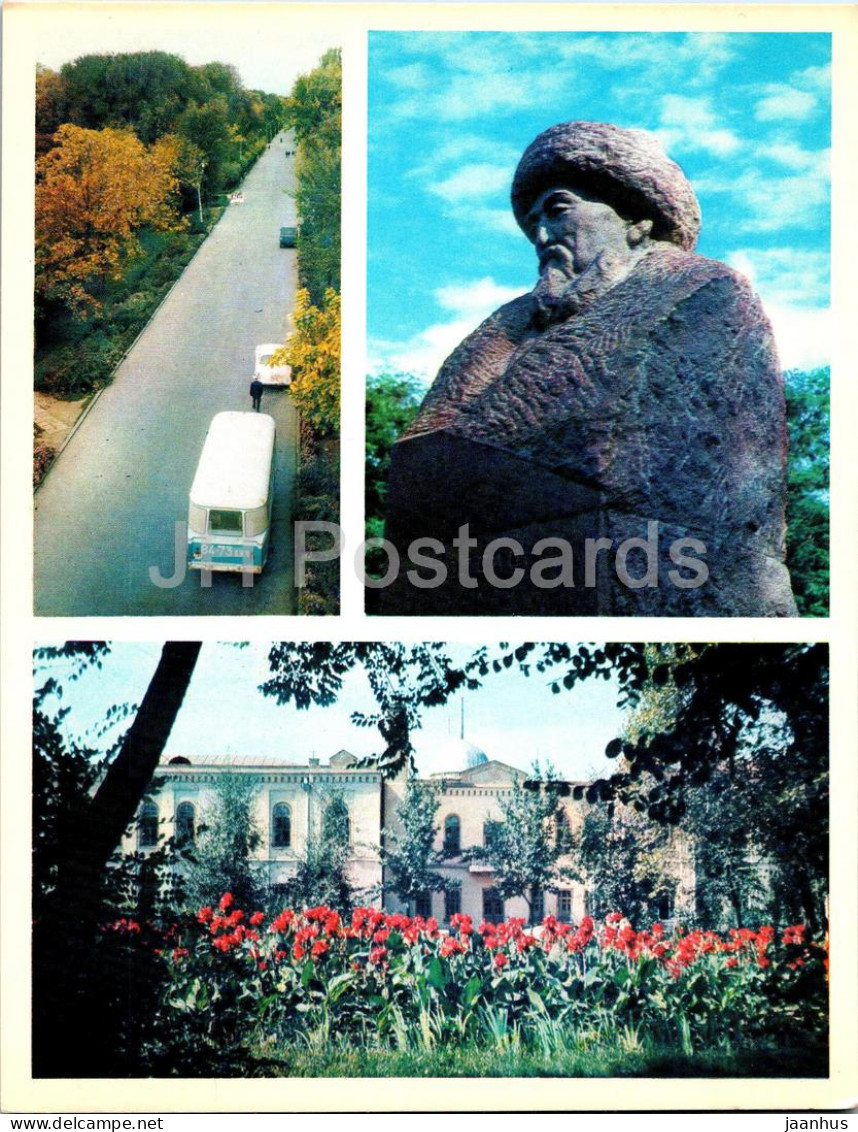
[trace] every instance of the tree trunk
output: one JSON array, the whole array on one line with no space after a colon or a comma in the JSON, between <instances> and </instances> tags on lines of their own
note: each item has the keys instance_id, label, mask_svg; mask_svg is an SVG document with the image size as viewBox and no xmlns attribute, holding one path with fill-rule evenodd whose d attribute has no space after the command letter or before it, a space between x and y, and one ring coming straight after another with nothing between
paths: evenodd
<instances>
[{"instance_id":1,"label":"tree trunk","mask_svg":"<svg viewBox=\"0 0 858 1132\"><path fill-rule=\"evenodd\" d=\"M33 1076L98 1076L107 1070L98 1060L110 1048L110 1034L102 1031L100 1045L98 1016L103 988L96 971L95 946L101 912L102 880L108 861L138 809L164 749L186 693L201 647L199 642L165 643L157 668L124 743L71 837L66 859L42 920L33 927Z\"/></svg>"}]
</instances>

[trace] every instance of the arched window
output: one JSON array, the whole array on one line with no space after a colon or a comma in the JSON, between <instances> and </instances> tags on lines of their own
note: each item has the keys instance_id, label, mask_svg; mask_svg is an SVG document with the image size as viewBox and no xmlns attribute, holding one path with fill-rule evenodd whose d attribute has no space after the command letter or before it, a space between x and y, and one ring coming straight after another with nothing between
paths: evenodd
<instances>
[{"instance_id":1,"label":"arched window","mask_svg":"<svg viewBox=\"0 0 858 1132\"><path fill-rule=\"evenodd\" d=\"M145 848L156 846L158 842L159 813L157 805L151 801L146 801L141 807L138 822L138 847Z\"/></svg>"},{"instance_id":2,"label":"arched window","mask_svg":"<svg viewBox=\"0 0 858 1132\"><path fill-rule=\"evenodd\" d=\"M350 842L351 838L350 815L346 804L342 797L333 799L325 809L323 820L323 835L340 844L346 844Z\"/></svg>"},{"instance_id":3,"label":"arched window","mask_svg":"<svg viewBox=\"0 0 858 1132\"><path fill-rule=\"evenodd\" d=\"M492 888L484 889L483 896L483 919L490 923L499 923L503 921L504 917L504 904L502 899L496 889Z\"/></svg>"},{"instance_id":4,"label":"arched window","mask_svg":"<svg viewBox=\"0 0 858 1132\"><path fill-rule=\"evenodd\" d=\"M444 835L443 848L446 853L457 854L461 852L461 839L460 820L458 816L454 814L450 814L445 818L444 825Z\"/></svg>"},{"instance_id":5,"label":"arched window","mask_svg":"<svg viewBox=\"0 0 858 1132\"><path fill-rule=\"evenodd\" d=\"M276 848L288 848L291 844L291 809L286 803L275 803L272 812L272 846Z\"/></svg>"},{"instance_id":6,"label":"arched window","mask_svg":"<svg viewBox=\"0 0 858 1132\"><path fill-rule=\"evenodd\" d=\"M192 803L184 801L177 806L175 814L175 841L180 846L194 843L195 838L195 810Z\"/></svg>"}]
</instances>

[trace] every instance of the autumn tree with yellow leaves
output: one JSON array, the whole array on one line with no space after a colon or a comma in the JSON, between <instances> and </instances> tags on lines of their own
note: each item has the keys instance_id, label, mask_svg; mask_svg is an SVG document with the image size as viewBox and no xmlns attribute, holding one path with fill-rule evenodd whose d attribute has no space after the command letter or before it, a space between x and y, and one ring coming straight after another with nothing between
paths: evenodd
<instances>
[{"instance_id":1,"label":"autumn tree with yellow leaves","mask_svg":"<svg viewBox=\"0 0 858 1132\"><path fill-rule=\"evenodd\" d=\"M302 289L297 292L295 309L291 317L295 328L290 336L287 345L275 353L274 364L286 363L292 367L293 377L291 388L292 396L303 418L320 438L338 433L340 416L340 361L341 305L339 294L331 288L326 291L324 307L320 308L311 304L307 290Z\"/></svg>"},{"instance_id":2,"label":"autumn tree with yellow leaves","mask_svg":"<svg viewBox=\"0 0 858 1132\"><path fill-rule=\"evenodd\" d=\"M166 230L180 225L174 205L179 182L169 150L150 150L131 132L117 129L89 130L65 123L55 132L55 146L39 158L36 167L35 236L35 290L37 304L52 300L64 301L78 313L99 306L91 290L93 282L119 277L128 259L139 253L138 231L145 226Z\"/></svg>"}]
</instances>

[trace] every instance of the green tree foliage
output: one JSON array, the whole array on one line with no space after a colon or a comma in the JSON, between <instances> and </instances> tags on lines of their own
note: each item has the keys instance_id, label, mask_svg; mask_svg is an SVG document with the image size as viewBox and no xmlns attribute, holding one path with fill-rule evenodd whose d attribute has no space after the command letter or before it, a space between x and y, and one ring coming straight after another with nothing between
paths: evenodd
<instances>
[{"instance_id":1,"label":"green tree foliage","mask_svg":"<svg viewBox=\"0 0 858 1132\"><path fill-rule=\"evenodd\" d=\"M671 831L620 802L594 804L587 807L582 826L578 857L579 877L589 887L588 911L597 918L619 909L634 922L658 919L665 914L664 907L672 903L676 887Z\"/></svg>"},{"instance_id":2,"label":"green tree foliage","mask_svg":"<svg viewBox=\"0 0 858 1132\"><path fill-rule=\"evenodd\" d=\"M315 69L297 79L287 103L287 122L294 128L297 144L295 199L300 222L297 246L299 289L295 312L290 312L297 329L286 348L295 374L292 391L302 415L301 469L299 473L296 520L339 522L338 464L327 451L339 440L340 368L340 255L342 80L340 51L327 51ZM339 564L325 563L311 569L299 597L299 612L330 615L339 611ZM322 549L318 544L327 536L311 535L309 550Z\"/></svg>"},{"instance_id":3,"label":"green tree foliage","mask_svg":"<svg viewBox=\"0 0 858 1132\"><path fill-rule=\"evenodd\" d=\"M35 692L33 710L33 784L32 805L33 827L33 918L37 921L42 918L49 898L56 888L64 859L73 849L73 837L81 827L90 796L100 774L100 761L94 751L66 741L62 725L68 709L55 714L46 711L45 700L57 687L55 681L49 681Z\"/></svg>"},{"instance_id":4,"label":"green tree foliage","mask_svg":"<svg viewBox=\"0 0 858 1132\"><path fill-rule=\"evenodd\" d=\"M412 778L409 782L404 800L396 811L397 825L392 829L385 830L382 848L382 860L385 870L385 887L393 892L408 905L409 915L413 913L415 901L423 893L448 890L450 883L438 870L444 863L444 856L435 849L438 826L435 820L440 803L437 788Z\"/></svg>"},{"instance_id":5,"label":"green tree foliage","mask_svg":"<svg viewBox=\"0 0 858 1132\"><path fill-rule=\"evenodd\" d=\"M235 182L239 170L238 155L234 150L227 100L222 97L215 97L201 105L194 104L183 113L178 123L176 133L204 153L203 192L208 195Z\"/></svg>"},{"instance_id":6,"label":"green tree foliage","mask_svg":"<svg viewBox=\"0 0 858 1132\"><path fill-rule=\"evenodd\" d=\"M789 458L787 512L787 559L799 612L807 616L827 616L829 605L829 521L830 377L828 367L807 372L789 371L785 376L790 453Z\"/></svg>"},{"instance_id":7,"label":"green tree foliage","mask_svg":"<svg viewBox=\"0 0 858 1132\"><path fill-rule=\"evenodd\" d=\"M560 858L571 848L557 830L566 828L560 797L568 793L568 788L556 778L550 769L544 773L535 765L530 778L524 781L515 779L509 795L499 798L498 803L502 819L494 824L484 846L468 848L465 856L487 862L494 871L492 884L503 899L523 897L532 909L534 890L556 889L570 874L568 869L559 865Z\"/></svg>"},{"instance_id":8,"label":"green tree foliage","mask_svg":"<svg viewBox=\"0 0 858 1132\"><path fill-rule=\"evenodd\" d=\"M37 199L36 234L37 256L36 285L38 337L42 346L56 316L68 308L79 316L93 314L94 287L127 274L128 259L139 250L138 233L148 228L177 229L183 212L192 212L211 196L235 185L284 121L285 99L244 89L234 68L217 62L193 68L176 55L155 51L123 54L85 55L55 71L41 67L36 74Z\"/></svg>"},{"instance_id":9,"label":"green tree foliage","mask_svg":"<svg viewBox=\"0 0 858 1132\"><path fill-rule=\"evenodd\" d=\"M340 50L331 50L324 55L314 70L296 80L288 102L288 116L298 143L296 166L296 200L300 223L298 246L299 283L308 292L310 303L319 307L326 302L326 291L340 291L341 132L342 128L342 71Z\"/></svg>"},{"instance_id":10,"label":"green tree foliage","mask_svg":"<svg viewBox=\"0 0 858 1132\"><path fill-rule=\"evenodd\" d=\"M85 55L61 67L60 75L63 85L62 120L87 128L131 127L145 143L152 143L161 133L173 131L179 114L192 102L205 97L205 85L196 71L176 55L156 51L138 53Z\"/></svg>"},{"instance_id":11,"label":"green tree foliage","mask_svg":"<svg viewBox=\"0 0 858 1132\"><path fill-rule=\"evenodd\" d=\"M228 187L226 179L240 175L245 158L252 158L284 123L286 99L245 89L234 66L215 61L193 68L177 55L159 51L130 53L85 55L63 66L58 73L41 67L37 75L36 132L42 148L48 148L52 136L63 122L94 130L109 128L133 131L147 147L166 135L178 134L203 150L207 164L205 186L212 193Z\"/></svg>"},{"instance_id":12,"label":"green tree foliage","mask_svg":"<svg viewBox=\"0 0 858 1132\"><path fill-rule=\"evenodd\" d=\"M311 829L305 845L297 860L295 876L286 884L286 899L293 907L306 908L326 905L346 914L351 910L356 895L349 876L349 866L353 853L348 809L342 794L335 792L326 795L320 792L314 799L316 812L311 820Z\"/></svg>"},{"instance_id":13,"label":"green tree foliage","mask_svg":"<svg viewBox=\"0 0 858 1132\"><path fill-rule=\"evenodd\" d=\"M368 377L366 388L366 452L365 507L368 537L380 537L383 533L383 522L391 451L394 443L415 417L422 399L422 390L416 378L411 375L400 373L380 373Z\"/></svg>"},{"instance_id":14,"label":"green tree foliage","mask_svg":"<svg viewBox=\"0 0 858 1132\"><path fill-rule=\"evenodd\" d=\"M215 800L209 811L203 814L200 828L185 877L185 886L189 900L194 906L215 905L226 891L232 893L239 908L256 908L263 899L265 880L260 864L253 858L263 840L253 812L258 785L250 776L233 773L218 775L215 784Z\"/></svg>"},{"instance_id":15,"label":"green tree foliage","mask_svg":"<svg viewBox=\"0 0 858 1132\"><path fill-rule=\"evenodd\" d=\"M768 915L781 922L801 917L818 926L825 917L828 763L824 721L827 681L824 649L809 657L782 648L765 659L769 674L748 696L760 698L749 713L738 694L744 681L736 672L731 677L730 707L723 705L722 726L730 725L730 733L719 744L717 704L711 702L709 718L698 715L698 728L714 726L704 775L700 768L672 783L682 809L672 818L693 847L698 914L713 925L742 926ZM585 838L585 862L591 869L604 864L604 883L611 888L611 860L635 882L644 879L654 893L652 878L671 876L671 867L658 848L670 850L658 804L665 796L657 762L608 805L600 807L604 840ZM678 666L702 664L708 647L649 646L644 652L652 675L643 687L621 741L632 749L651 744L679 729L686 731L691 718L702 709L694 684L681 675L679 684L673 677ZM788 670L800 662L809 679L808 703L789 705L797 714L791 724L784 709L759 695L780 668ZM796 731L815 735L810 747L794 745ZM632 769L622 753L619 760L626 774ZM642 895L634 889L626 897L636 903ZM656 822L650 818L651 799L655 798ZM759 659L746 651L746 665ZM630 808L618 800L626 793Z\"/></svg>"},{"instance_id":16,"label":"green tree foliage","mask_svg":"<svg viewBox=\"0 0 858 1132\"><path fill-rule=\"evenodd\" d=\"M325 53L312 71L296 80L286 106L289 123L294 129L299 144L320 135L325 136L329 142L339 144L340 125L339 120L342 108L342 72L341 49L333 48Z\"/></svg>"},{"instance_id":17,"label":"green tree foliage","mask_svg":"<svg viewBox=\"0 0 858 1132\"><path fill-rule=\"evenodd\" d=\"M126 933L98 930L116 916L138 906L142 896L147 916L160 910L148 897L159 888L167 861L165 852L150 857L141 875L141 861L114 859L114 854L142 799L190 680L199 645L167 645L140 708L114 708L109 719L133 715L132 727L100 763L89 749L66 742L62 713L49 713L45 702L48 695L62 696L62 688L53 676L38 684L34 700L33 886L33 1071L36 1076L104 1076L125 1074L155 1020L160 970L153 951L141 948L128 952ZM99 642L70 643L64 646L36 650L37 671L55 659L71 665L70 681L89 665L100 667L110 648ZM80 1041L81 1018L87 1019L87 1041ZM149 878L153 885L141 893L141 881Z\"/></svg>"},{"instance_id":18,"label":"green tree foliage","mask_svg":"<svg viewBox=\"0 0 858 1132\"><path fill-rule=\"evenodd\" d=\"M357 726L378 728L383 744L382 749L368 761L379 769L383 775L392 777L409 767L414 770L411 732L419 728L422 710L444 704L450 696L465 688L473 690L479 686L479 680L460 665L453 663L446 645L438 643L407 644L399 642L340 642L317 641L297 643L280 642L269 653L270 678L261 685L261 691L281 704L293 703L297 709L307 709L312 705L329 706L335 703L347 674L356 668L363 668L375 705L374 711L352 713L351 719Z\"/></svg>"}]
</instances>

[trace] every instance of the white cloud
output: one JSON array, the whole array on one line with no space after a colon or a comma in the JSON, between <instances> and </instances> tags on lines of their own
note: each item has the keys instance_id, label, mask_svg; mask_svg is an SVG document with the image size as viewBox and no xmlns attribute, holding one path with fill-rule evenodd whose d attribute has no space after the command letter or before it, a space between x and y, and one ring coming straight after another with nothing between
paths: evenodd
<instances>
[{"instance_id":1,"label":"white cloud","mask_svg":"<svg viewBox=\"0 0 858 1132\"><path fill-rule=\"evenodd\" d=\"M431 79L431 74L428 68L422 63L416 62L405 65L387 69L385 76L386 80L399 88L410 91L417 91L424 90L429 86Z\"/></svg>"},{"instance_id":2,"label":"white cloud","mask_svg":"<svg viewBox=\"0 0 858 1132\"><path fill-rule=\"evenodd\" d=\"M815 307L827 305L829 298L829 256L823 251L798 250L788 247L744 248L734 250L727 258L728 264L745 275L764 298L781 305Z\"/></svg>"},{"instance_id":3,"label":"white cloud","mask_svg":"<svg viewBox=\"0 0 858 1132\"><path fill-rule=\"evenodd\" d=\"M527 287L513 288L502 286L488 276L473 282L452 284L436 289L433 293L438 306L453 317L435 323L420 331L407 340L399 342L372 340L368 347L370 371L388 370L411 373L424 380L432 380L443 362L461 341L496 309L524 292Z\"/></svg>"},{"instance_id":4,"label":"white cloud","mask_svg":"<svg viewBox=\"0 0 858 1132\"><path fill-rule=\"evenodd\" d=\"M506 189L511 183L515 166L481 163L462 166L443 180L428 184L425 188L450 203L457 203L495 194L501 188Z\"/></svg>"},{"instance_id":5,"label":"white cloud","mask_svg":"<svg viewBox=\"0 0 858 1132\"><path fill-rule=\"evenodd\" d=\"M786 307L825 307L829 301L829 258L824 251L808 251L791 248L738 248L727 257L727 263L747 277L765 301Z\"/></svg>"},{"instance_id":6,"label":"white cloud","mask_svg":"<svg viewBox=\"0 0 858 1132\"><path fill-rule=\"evenodd\" d=\"M755 118L760 121L768 121L785 119L794 120L804 120L811 116L817 107L818 97L814 94L781 84L772 84L767 88L768 93L758 101L755 110Z\"/></svg>"},{"instance_id":7,"label":"white cloud","mask_svg":"<svg viewBox=\"0 0 858 1132\"><path fill-rule=\"evenodd\" d=\"M468 220L475 230L495 232L525 238L517 224L510 208L470 208L457 214ZM534 262L534 274L536 271L536 267Z\"/></svg>"},{"instance_id":8,"label":"white cloud","mask_svg":"<svg viewBox=\"0 0 858 1132\"><path fill-rule=\"evenodd\" d=\"M579 36L558 44L558 56L567 61L590 60L612 71L640 72L663 80L665 75L682 74L687 84L691 86L706 85L733 58L735 49L730 36L720 33L691 33L679 41L667 40L662 35L647 33Z\"/></svg>"},{"instance_id":9,"label":"white cloud","mask_svg":"<svg viewBox=\"0 0 858 1132\"><path fill-rule=\"evenodd\" d=\"M830 346L833 330L831 315L828 309L804 309L770 304L763 304L772 324L781 365L785 369L797 369L804 370L817 368L830 364Z\"/></svg>"},{"instance_id":10,"label":"white cloud","mask_svg":"<svg viewBox=\"0 0 858 1132\"><path fill-rule=\"evenodd\" d=\"M670 94L661 99L659 124L656 132L666 150L705 151L719 157L730 156L741 148L742 143L735 133L724 126L712 108L710 98Z\"/></svg>"},{"instance_id":11,"label":"white cloud","mask_svg":"<svg viewBox=\"0 0 858 1132\"><path fill-rule=\"evenodd\" d=\"M522 293L522 288L511 288L498 284L490 277L485 277L473 283L453 284L436 289L434 293L437 303L445 310L450 311L463 318L480 321L504 303L508 302Z\"/></svg>"},{"instance_id":12,"label":"white cloud","mask_svg":"<svg viewBox=\"0 0 858 1132\"><path fill-rule=\"evenodd\" d=\"M793 75L793 81L797 84L804 87L817 90L826 94L830 93L831 77L831 63L809 67Z\"/></svg>"},{"instance_id":13,"label":"white cloud","mask_svg":"<svg viewBox=\"0 0 858 1132\"><path fill-rule=\"evenodd\" d=\"M746 167L740 172L732 171L695 178L695 188L702 200L708 194L722 194L736 198L737 230L749 233L766 233L808 225L818 225L820 216L825 214L829 203L829 178L825 151L819 151L819 159L804 171L781 176L769 175L758 167Z\"/></svg>"},{"instance_id":14,"label":"white cloud","mask_svg":"<svg viewBox=\"0 0 858 1132\"><path fill-rule=\"evenodd\" d=\"M828 302L829 276L829 257L823 252L795 250L791 248L747 249L736 250L728 256L728 263L747 277L759 294L772 325L782 366L786 369L806 369L828 364L830 360L829 344L832 326Z\"/></svg>"},{"instance_id":15,"label":"white cloud","mask_svg":"<svg viewBox=\"0 0 858 1132\"><path fill-rule=\"evenodd\" d=\"M821 165L827 170L830 154L829 150L816 151L805 149L794 141L782 140L758 147L756 151L759 155L766 157L787 168L797 171L803 171L812 169Z\"/></svg>"}]
</instances>

